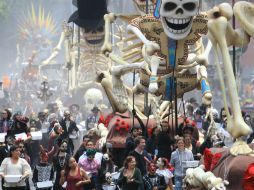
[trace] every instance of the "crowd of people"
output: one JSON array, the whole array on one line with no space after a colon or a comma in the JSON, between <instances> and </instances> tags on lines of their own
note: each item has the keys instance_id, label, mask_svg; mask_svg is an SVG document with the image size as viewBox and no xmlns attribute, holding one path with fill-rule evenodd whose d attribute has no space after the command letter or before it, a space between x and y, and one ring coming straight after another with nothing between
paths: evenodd
<instances>
[{"instance_id":1,"label":"crowd of people","mask_svg":"<svg viewBox=\"0 0 254 190\"><path fill-rule=\"evenodd\" d=\"M214 110L212 115L217 127L217 133L213 136L208 136L207 132L210 121L203 106L188 105L183 122L178 126L174 134L167 121L162 122L160 128L156 127L152 129L148 136L144 134L142 126L133 126L130 130L129 135L126 139L124 154L124 159L121 164L115 162L115 158L119 156L113 153L110 147L106 144L100 150L96 146L96 140L89 132L83 136L83 141L79 148L75 149L73 141L79 137L79 132L74 115L69 110L65 110L61 116L58 112L50 112L46 109L29 118L18 112L12 115L10 108L1 110L0 130L1 134L5 133L4 142L1 143L0 152L0 175L2 178L2 188L8 190L27 190L31 188L31 178L35 189L48 189L58 190L62 189L71 190L115 190L119 189L126 190L181 190L184 186L184 178L186 174L186 169L191 166L187 163L200 160L206 148L217 147L230 146L229 140L234 141L226 130L226 118L225 111L222 109L220 114ZM33 141L32 132L41 130L42 134L42 139ZM94 113L89 117L98 123L98 108L93 108ZM251 127L252 124L250 115L243 113L246 121ZM246 138L250 143L253 139L253 134Z\"/></svg>"}]
</instances>

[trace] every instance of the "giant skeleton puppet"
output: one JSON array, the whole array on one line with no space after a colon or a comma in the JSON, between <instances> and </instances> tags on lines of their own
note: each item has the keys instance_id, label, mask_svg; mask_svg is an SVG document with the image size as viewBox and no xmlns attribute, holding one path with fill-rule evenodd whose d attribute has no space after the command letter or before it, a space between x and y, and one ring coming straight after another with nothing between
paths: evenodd
<instances>
[{"instance_id":1,"label":"giant skeleton puppet","mask_svg":"<svg viewBox=\"0 0 254 190\"><path fill-rule=\"evenodd\" d=\"M224 105L227 115L227 129L232 136L237 140L231 148L206 150L204 154L204 165L194 169L188 169L185 181L190 185L190 189L200 189L225 190L254 190L254 157L253 144L248 145L241 139L252 132L249 126L244 121L241 113L238 94L235 80L228 50L228 46L234 45L242 47L248 45L250 38L254 36L253 18L254 6L252 3L241 1L235 4L233 8L228 4L224 3L212 9L209 13L208 29L209 31L208 36L212 42L215 52L216 58L215 60L222 89ZM222 73L218 61L218 53L220 50L227 79L226 83L228 88L229 100L232 111L232 117L227 109L228 108L224 81L223 80ZM228 21L232 18L233 14L239 22L241 27L235 30L233 29ZM217 178L211 177L213 173Z\"/></svg>"},{"instance_id":2,"label":"giant skeleton puppet","mask_svg":"<svg viewBox=\"0 0 254 190\"><path fill-rule=\"evenodd\" d=\"M103 17L107 12L107 5L105 0L92 0L86 1L78 0L76 3L78 10L71 15L68 22L72 22L75 23L73 33L74 40L70 51L70 62L69 79L70 89L86 89L84 96L86 110L91 110L92 107L96 106L100 107L103 103L103 99L101 91L99 88L100 87L96 82L96 73L102 71L108 71L110 66L108 60L104 55L100 53L100 49L102 44L104 40L104 22ZM98 100L94 99L100 97ZM96 88L90 88L92 87L98 87Z\"/></svg>"},{"instance_id":3,"label":"giant skeleton puppet","mask_svg":"<svg viewBox=\"0 0 254 190\"><path fill-rule=\"evenodd\" d=\"M144 43L142 53L146 62L113 67L111 70L112 74L115 95L122 93L122 97L126 95L127 91L122 84L120 77L123 73L131 72L135 69L141 68L146 77L146 81L141 77L141 85L146 86L149 90L163 96L167 100L170 83L166 83L171 80L173 68L177 79L177 93L181 95L186 89L190 90L195 87L200 81L203 93L203 100L207 101L211 101L211 94L206 79L206 73L204 65L206 64L206 52L202 55L202 47L199 42L200 37L199 34L206 34L208 28L208 36L212 43L217 54L220 49L227 78L227 84L229 99L232 109L232 117L229 113L225 92L224 82L217 60L218 72L220 76L224 102L228 118L227 128L229 132L236 140L232 148L224 150L220 150L221 156L214 166L208 170L204 171L204 167L201 166L193 171L189 170L188 174L185 181L194 187L198 187L202 189L217 190L246 190L253 189L254 169L253 165L254 159L253 149L248 146L241 138L248 135L252 132L251 128L245 123L242 117L240 107L236 84L228 51L228 47L233 45L242 47L248 45L250 38L254 34L253 19L254 4L243 1L236 3L233 10L229 4L223 3L204 14L198 14L200 1L196 0L158 0L155 12L156 17L160 16L160 20L150 15L144 16L134 19L129 27ZM228 21L232 18L234 13L242 28L234 30ZM106 24L112 22L116 16L111 14L105 16ZM102 50L110 52L111 48L106 36L105 43ZM110 58L121 63L125 63L118 57L109 52ZM124 110L125 105L118 102L120 110ZM195 51L191 51L190 46L196 45ZM196 73L191 72L192 68L196 68ZM195 86L188 83L194 81ZM181 86L183 80L185 85ZM191 78L192 74L196 75ZM148 63L149 67L145 64Z\"/></svg>"},{"instance_id":4,"label":"giant skeleton puppet","mask_svg":"<svg viewBox=\"0 0 254 190\"><path fill-rule=\"evenodd\" d=\"M160 117L164 115L169 102L173 97L175 88L177 88L177 97L182 97L184 93L192 90L198 87L202 89L204 103L210 105L212 97L207 80L206 64L207 64L206 58L208 54L204 49L200 34L207 34L207 16L203 14L198 15L199 9L199 1L158 1L154 13L157 17L161 16L161 20L150 14L141 16L131 20L128 29L135 35L130 37L131 40L137 38L142 41L127 48L130 52L128 56L134 56L136 50L144 59L138 59L130 64L126 61L125 57L118 57L112 53L108 54L111 59L122 66L114 66L111 68L113 87L109 87L108 82L102 80L102 85L106 91L113 103L112 107L117 111L123 113L130 107L127 98L130 93L149 92L157 97L162 97L163 103L161 103L157 113ZM134 70L138 71L140 76L140 82L132 89L126 88L121 80L121 76ZM104 52L112 52L112 46L109 41L109 29L110 23L120 15L115 15L111 13L105 16L105 40L101 50ZM174 82L174 78L177 78L177 86ZM180 12L175 13L179 8ZM154 102L159 102L157 98Z\"/></svg>"},{"instance_id":5,"label":"giant skeleton puppet","mask_svg":"<svg viewBox=\"0 0 254 190\"><path fill-rule=\"evenodd\" d=\"M88 0L84 1L80 0L75 0L71 3L78 8L70 17L68 21L74 23L72 27L65 22L63 24L63 30L58 45L54 49L50 57L43 62L43 66L52 62L59 53L64 42L66 65L67 70L68 68L68 79L69 91L80 96L80 92L83 93L85 104L89 106L84 109L89 111L92 107L101 105L89 105L98 102L103 103L103 100L96 100L97 97L102 97L102 93L99 86L96 82L96 72L109 71L110 64L107 58L99 52L104 40L104 21L103 17L107 12L107 7L106 0ZM90 88L90 92L86 90Z\"/></svg>"}]
</instances>

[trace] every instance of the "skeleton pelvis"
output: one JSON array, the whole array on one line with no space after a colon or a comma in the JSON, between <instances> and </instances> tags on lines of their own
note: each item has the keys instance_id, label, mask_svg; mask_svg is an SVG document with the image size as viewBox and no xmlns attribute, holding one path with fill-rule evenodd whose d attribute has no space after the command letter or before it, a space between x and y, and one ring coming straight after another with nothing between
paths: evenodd
<instances>
[{"instance_id":1,"label":"skeleton pelvis","mask_svg":"<svg viewBox=\"0 0 254 190\"><path fill-rule=\"evenodd\" d=\"M191 91L198 87L199 85L196 74L176 74L177 82L177 94L178 98L181 98L184 93ZM157 96L160 96L161 94L164 98L166 95L166 80L162 80L158 82L158 88L157 92L153 93ZM148 75L142 74L140 76L140 82L144 87L148 88L149 86L149 81L150 79ZM173 91L173 95L174 97L174 93Z\"/></svg>"}]
</instances>

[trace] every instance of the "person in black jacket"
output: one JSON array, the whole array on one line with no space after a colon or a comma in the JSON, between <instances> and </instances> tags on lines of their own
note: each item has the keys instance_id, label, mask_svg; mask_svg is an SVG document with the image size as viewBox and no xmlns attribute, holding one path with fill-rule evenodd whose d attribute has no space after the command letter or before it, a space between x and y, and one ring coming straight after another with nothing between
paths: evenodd
<instances>
[{"instance_id":1,"label":"person in black jacket","mask_svg":"<svg viewBox=\"0 0 254 190\"><path fill-rule=\"evenodd\" d=\"M78 162L80 157L84 154L85 151L86 153L87 148L86 150L86 145L88 141L92 140L91 139L88 135L84 135L83 137L83 141L80 147L75 154L74 157L76 161L77 162Z\"/></svg>"},{"instance_id":2,"label":"person in black jacket","mask_svg":"<svg viewBox=\"0 0 254 190\"><path fill-rule=\"evenodd\" d=\"M147 175L143 176L144 188L146 190L155 190L153 189L160 190L165 190L167 187L167 185L165 181L164 176L160 175L156 173L156 166L155 164L151 162L148 166L148 171L149 173Z\"/></svg>"},{"instance_id":3,"label":"person in black jacket","mask_svg":"<svg viewBox=\"0 0 254 190\"><path fill-rule=\"evenodd\" d=\"M129 156L131 156L135 157L135 159L137 163L137 169L138 167L142 175L145 175L147 173L146 168L146 161L148 161L148 159L145 155L144 152L146 144L146 142L144 138L145 137L139 136L135 138L135 143L136 147L135 150L131 151L129 154Z\"/></svg>"},{"instance_id":4,"label":"person in black jacket","mask_svg":"<svg viewBox=\"0 0 254 190\"><path fill-rule=\"evenodd\" d=\"M72 155L74 150L74 147L72 139L76 137L75 136L74 134L77 134L79 130L76 125L76 124L71 118L70 112L68 111L64 111L64 116L63 120L60 121L60 125L62 126L63 132L60 137L63 141L63 139L68 139L68 147L67 152ZM73 138L71 137L74 136Z\"/></svg>"},{"instance_id":5,"label":"person in black jacket","mask_svg":"<svg viewBox=\"0 0 254 190\"><path fill-rule=\"evenodd\" d=\"M9 151L11 146L13 146L15 142L15 136L11 134L10 130L5 137L5 146L0 147L0 164L1 164L3 160L7 157L8 157Z\"/></svg>"}]
</instances>

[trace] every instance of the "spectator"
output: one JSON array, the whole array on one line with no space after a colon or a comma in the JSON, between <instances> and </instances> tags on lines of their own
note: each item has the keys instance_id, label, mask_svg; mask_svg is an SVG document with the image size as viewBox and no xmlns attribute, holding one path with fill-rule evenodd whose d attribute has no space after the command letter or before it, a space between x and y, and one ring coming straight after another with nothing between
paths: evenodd
<instances>
[{"instance_id":1,"label":"spectator","mask_svg":"<svg viewBox=\"0 0 254 190\"><path fill-rule=\"evenodd\" d=\"M10 157L5 158L2 163L0 168L3 173L3 176L1 177L5 177L7 175L21 175L21 177L18 183L10 183L5 181L3 185L4 189L7 190L25 190L26 188L26 184L25 180L31 175L31 169L29 165L25 159L21 158L20 157L20 150L18 146L12 146L10 149Z\"/></svg>"},{"instance_id":2,"label":"spectator","mask_svg":"<svg viewBox=\"0 0 254 190\"><path fill-rule=\"evenodd\" d=\"M88 135L84 135L83 137L83 141L80 147L75 154L75 156L74 157L77 162L78 162L80 157L84 154L86 150L86 146L87 142L91 140Z\"/></svg>"},{"instance_id":3,"label":"spectator","mask_svg":"<svg viewBox=\"0 0 254 190\"><path fill-rule=\"evenodd\" d=\"M187 133L183 134L185 146L185 148L191 151L192 151L193 155L195 159L200 159L201 155L199 152L199 147L198 147L196 142L195 139L193 139L191 134L190 133Z\"/></svg>"},{"instance_id":4,"label":"spectator","mask_svg":"<svg viewBox=\"0 0 254 190\"><path fill-rule=\"evenodd\" d=\"M3 160L7 157L11 147L14 145L15 141L15 136L11 134L10 130L5 137L5 146L1 147L0 150L0 162L1 164Z\"/></svg>"},{"instance_id":5,"label":"spectator","mask_svg":"<svg viewBox=\"0 0 254 190\"><path fill-rule=\"evenodd\" d=\"M105 177L106 173L113 173L117 171L118 169L116 165L114 163L112 159L112 155L109 153L105 153L103 156L102 162L101 163L101 167L99 171L99 178L101 183L100 184L106 183Z\"/></svg>"},{"instance_id":6,"label":"spectator","mask_svg":"<svg viewBox=\"0 0 254 190\"><path fill-rule=\"evenodd\" d=\"M38 115L38 119L39 119L36 124L38 129L39 128L40 128L42 133L42 138L41 145L44 147L48 148L49 140L49 134L48 136L49 130L49 125L50 125L46 118L46 113L44 112L39 112Z\"/></svg>"},{"instance_id":7,"label":"spectator","mask_svg":"<svg viewBox=\"0 0 254 190\"><path fill-rule=\"evenodd\" d=\"M24 133L28 136L27 137L26 141L32 138L31 137L30 131L27 125L27 124L29 121L29 119L28 118L23 116L19 113L16 113L13 117L13 121L12 132L14 135Z\"/></svg>"},{"instance_id":8,"label":"spectator","mask_svg":"<svg viewBox=\"0 0 254 190\"><path fill-rule=\"evenodd\" d=\"M19 147L20 151L20 158L22 158L26 160L29 164L31 164L31 160L28 154L27 153L26 149L25 144L22 140L18 141L17 140L16 145ZM36 151L37 153L37 150Z\"/></svg>"},{"instance_id":9,"label":"spectator","mask_svg":"<svg viewBox=\"0 0 254 190\"><path fill-rule=\"evenodd\" d=\"M2 114L2 119L0 121L0 133L7 133L7 131L11 130L11 127L13 122L11 118L12 114L8 109L4 109L1 114Z\"/></svg>"},{"instance_id":10,"label":"spectator","mask_svg":"<svg viewBox=\"0 0 254 190\"><path fill-rule=\"evenodd\" d=\"M64 116L63 120L60 121L60 125L62 126L63 132L60 136L61 139L68 139L68 147L67 151L69 154L73 154L74 149L74 145L72 140L78 138L78 133L79 129L77 128L76 124L71 118L70 112L68 111L64 111Z\"/></svg>"},{"instance_id":11,"label":"spectator","mask_svg":"<svg viewBox=\"0 0 254 190\"><path fill-rule=\"evenodd\" d=\"M144 154L144 151L146 144L144 137L139 136L135 138L135 143L136 147L135 150L130 152L129 155L135 157L135 161L137 161L137 169L138 167L140 171L142 175L142 176L146 174L147 170L146 172L146 162L147 160Z\"/></svg>"},{"instance_id":12,"label":"spectator","mask_svg":"<svg viewBox=\"0 0 254 190\"><path fill-rule=\"evenodd\" d=\"M152 156L155 160L158 154L158 148L157 143L158 145L158 139L159 129L156 127L155 126L152 130L151 138L148 139L146 144L146 148L147 152L151 155L151 158Z\"/></svg>"},{"instance_id":13,"label":"spectator","mask_svg":"<svg viewBox=\"0 0 254 190\"><path fill-rule=\"evenodd\" d=\"M83 169L79 167L74 157L70 157L70 158L67 163L65 170L63 170L61 171L61 175L60 184L63 185L66 180L67 183L66 190L83 190L83 185L91 183L91 180Z\"/></svg>"},{"instance_id":14,"label":"spectator","mask_svg":"<svg viewBox=\"0 0 254 190\"><path fill-rule=\"evenodd\" d=\"M145 190L166 190L167 186L167 185L163 176L157 173L156 172L156 166L155 164L151 162L148 166L148 174L143 177L144 184Z\"/></svg>"},{"instance_id":15,"label":"spectator","mask_svg":"<svg viewBox=\"0 0 254 190\"><path fill-rule=\"evenodd\" d=\"M170 163L175 169L174 172L174 174L175 190L182 190L183 180L186 174L186 169L188 169L184 167L184 162L188 161L192 161L194 160L192 152L189 150L185 149L184 143L184 139L181 137L177 137L176 140L177 145L177 149L172 153Z\"/></svg>"},{"instance_id":16,"label":"spectator","mask_svg":"<svg viewBox=\"0 0 254 190\"><path fill-rule=\"evenodd\" d=\"M77 162L80 162L80 160L85 160L83 159L87 158L87 150L94 150L95 148L94 144L92 140L88 140L86 145L86 149L87 149L83 154L83 155L79 157L79 161ZM102 160L103 154L99 152L96 152L95 155L95 159L101 166L101 162Z\"/></svg>"},{"instance_id":17,"label":"spectator","mask_svg":"<svg viewBox=\"0 0 254 190\"><path fill-rule=\"evenodd\" d=\"M122 190L140 190L141 187L143 183L142 180L142 178L140 170L137 168L136 167L136 162L135 157L131 156L127 156L127 157L124 162L124 168L120 173L120 175L117 182L119 186Z\"/></svg>"},{"instance_id":18,"label":"spectator","mask_svg":"<svg viewBox=\"0 0 254 190\"><path fill-rule=\"evenodd\" d=\"M168 158L166 159L170 160L171 155L173 147L172 149L172 147L174 142L173 141L170 136L169 130L169 126L167 121L163 121L161 124L162 131L159 132L158 137L158 156L157 156L158 158L163 157Z\"/></svg>"},{"instance_id":19,"label":"spectator","mask_svg":"<svg viewBox=\"0 0 254 190\"><path fill-rule=\"evenodd\" d=\"M157 161L158 170L157 168L156 173L162 175L164 178L168 188L170 189L168 190L174 190L172 181L173 175L169 169L169 164L167 159L165 158L159 158Z\"/></svg>"},{"instance_id":20,"label":"spectator","mask_svg":"<svg viewBox=\"0 0 254 190\"><path fill-rule=\"evenodd\" d=\"M87 121L86 119L86 124L87 130L88 130L94 127L94 124L97 124L99 119L99 115L100 109L96 106L94 106L92 110L91 109L92 115L88 116Z\"/></svg>"},{"instance_id":21,"label":"spectator","mask_svg":"<svg viewBox=\"0 0 254 190\"><path fill-rule=\"evenodd\" d=\"M139 136L140 132L140 127L134 126L132 128L131 127L130 136L126 138L125 147L125 157L128 156L129 153L135 149L135 144L134 139Z\"/></svg>"},{"instance_id":22,"label":"spectator","mask_svg":"<svg viewBox=\"0 0 254 190\"><path fill-rule=\"evenodd\" d=\"M53 158L53 166L56 173L55 184L54 182L53 190L60 190L61 188L59 182L61 175L61 171L66 167L67 163L68 159L69 161L70 156L67 152L67 143L66 141L62 141L60 145L59 151L58 152Z\"/></svg>"},{"instance_id":23,"label":"spectator","mask_svg":"<svg viewBox=\"0 0 254 190\"><path fill-rule=\"evenodd\" d=\"M50 155L53 151L53 149L49 152L41 146L40 157L40 161L35 167L33 172L33 176L32 180L36 189L37 190L39 190L38 186L37 188L37 183L40 182L52 181L53 183L54 174L54 170L52 165L48 163L49 153ZM47 188L43 188L43 190L51 190L51 187Z\"/></svg>"},{"instance_id":24,"label":"spectator","mask_svg":"<svg viewBox=\"0 0 254 190\"><path fill-rule=\"evenodd\" d=\"M99 189L100 186L99 181L99 170L101 166L100 164L95 158L96 151L93 149L88 149L86 152L86 157L82 159L79 159L79 163L78 163L81 168L87 172L92 176L91 179L91 184L90 188L94 188Z\"/></svg>"}]
</instances>

